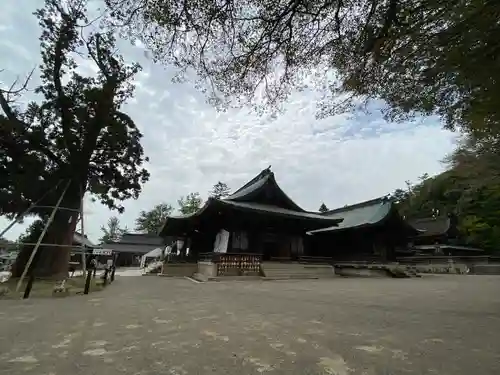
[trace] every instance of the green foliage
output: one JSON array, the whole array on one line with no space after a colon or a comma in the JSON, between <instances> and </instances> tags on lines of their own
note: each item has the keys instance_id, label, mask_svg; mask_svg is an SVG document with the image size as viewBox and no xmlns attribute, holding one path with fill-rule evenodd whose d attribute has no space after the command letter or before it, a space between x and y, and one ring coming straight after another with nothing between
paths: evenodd
<instances>
[{"instance_id":1,"label":"green foliage","mask_svg":"<svg viewBox=\"0 0 500 375\"><path fill-rule=\"evenodd\" d=\"M85 1L77 0L46 0L44 8L35 11L41 29L40 44L41 50L40 83L34 90L36 100L23 105L20 96L25 93L30 76L18 89L14 83L9 90L0 90L0 214L12 216L25 210L30 204L39 200L38 206L54 206L65 190L61 207L79 209L83 193L88 192L107 207L123 212L120 202L126 199L138 197L142 184L148 180L149 174L142 166L146 160L140 141L142 135L131 118L121 108L133 94L132 80L140 68L138 64L126 64L117 51L114 33L110 30L94 31L86 16ZM47 233L51 243L68 245L71 240L77 217L76 212L61 210L56 213ZM70 248L57 248L43 247L40 265L45 276L59 275L65 277ZM78 68L78 58L85 59L96 68L97 73L90 76L82 75ZM46 217L53 209L36 208L32 213L39 217ZM29 257L23 249L16 262Z\"/></svg>"},{"instance_id":2,"label":"green foliage","mask_svg":"<svg viewBox=\"0 0 500 375\"><path fill-rule=\"evenodd\" d=\"M42 232L45 225L44 221L42 220L35 220L26 228L25 232L18 237L17 242L32 243L36 243L40 236Z\"/></svg>"},{"instance_id":3,"label":"green foliage","mask_svg":"<svg viewBox=\"0 0 500 375\"><path fill-rule=\"evenodd\" d=\"M293 89L314 85L327 90L320 104L320 115L328 115L362 106L370 99L382 99L387 105L386 117L399 120L419 114L440 116L448 128L498 128L500 113L497 109L500 96L500 60L497 46L500 35L498 26L499 2L480 0L463 1L449 0L357 0L283 1L239 0L218 2L211 0L188 1L174 0L106 0L112 21L124 25L128 34L141 40L152 52L155 59L174 64L185 71L191 68L208 82L217 104L236 97L250 99L257 93L272 106L278 106ZM334 72L328 80L326 71Z\"/></svg>"},{"instance_id":4,"label":"green foliage","mask_svg":"<svg viewBox=\"0 0 500 375\"><path fill-rule=\"evenodd\" d=\"M172 213L174 209L170 204L165 203L161 203L157 205L150 211L141 211L139 216L136 220L136 225L135 230L140 231L151 234L157 234L164 224L166 219Z\"/></svg>"},{"instance_id":5,"label":"green foliage","mask_svg":"<svg viewBox=\"0 0 500 375\"><path fill-rule=\"evenodd\" d=\"M441 216L450 213L456 214L458 218L458 228L460 232L460 241L466 244L479 247L496 252L500 252L500 180L498 176L500 169L500 163L494 163L500 159L493 146L497 141L495 136L474 144L469 134L457 150L448 159L451 168L445 172L433 177L423 176L418 183L412 184L408 190L397 189L392 195L401 213L408 217L429 217L438 211Z\"/></svg>"},{"instance_id":6,"label":"green foliage","mask_svg":"<svg viewBox=\"0 0 500 375\"><path fill-rule=\"evenodd\" d=\"M143 157L143 149L140 143L141 134L132 119L120 109L133 94L131 81L140 68L137 64L127 65L116 51L115 38L112 32L93 32L80 25L89 23L85 15L84 1L72 0L62 3L56 0L46 0L44 8L35 12L42 30L40 40L42 61L39 67L41 83L34 90L39 101L33 101L24 106L17 99L24 93L28 81L18 89L0 90L0 175L0 206L2 214L12 214L20 212L63 180L71 180L71 184L64 202L63 207L78 208L82 191L88 191L108 207L123 210L119 202L129 198L138 198L142 183L146 182L150 174L140 166L148 159ZM76 55L83 56L96 66L98 73L94 76L83 76L77 69ZM64 184L45 197L44 205L53 205L61 194ZM37 215L46 214L48 210L37 210Z\"/></svg>"},{"instance_id":7,"label":"green foliage","mask_svg":"<svg viewBox=\"0 0 500 375\"><path fill-rule=\"evenodd\" d=\"M119 219L115 215L108 220L106 227L101 225L101 231L103 232L103 236L99 239L100 243L107 243L111 241L115 242L120 240L123 234L127 232L127 228L121 228Z\"/></svg>"},{"instance_id":8,"label":"green foliage","mask_svg":"<svg viewBox=\"0 0 500 375\"><path fill-rule=\"evenodd\" d=\"M319 212L323 213L329 211L329 209L325 204L324 202L323 202L320 207L319 210Z\"/></svg>"},{"instance_id":9,"label":"green foliage","mask_svg":"<svg viewBox=\"0 0 500 375\"><path fill-rule=\"evenodd\" d=\"M212 192L211 190L208 196L218 199L225 197L230 195L230 190L227 184L224 183L220 181L213 186Z\"/></svg>"},{"instance_id":10,"label":"green foliage","mask_svg":"<svg viewBox=\"0 0 500 375\"><path fill-rule=\"evenodd\" d=\"M202 198L201 198L199 193L197 192L193 192L195 193L189 193L186 197L182 197L178 200L179 210L181 214L186 215L194 213L199 209L200 209L202 202Z\"/></svg>"}]
</instances>

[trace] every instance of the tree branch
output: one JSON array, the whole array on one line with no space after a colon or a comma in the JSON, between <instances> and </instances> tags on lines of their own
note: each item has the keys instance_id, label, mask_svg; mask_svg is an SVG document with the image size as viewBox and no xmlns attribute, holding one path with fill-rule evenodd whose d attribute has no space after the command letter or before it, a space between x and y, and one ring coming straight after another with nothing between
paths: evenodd
<instances>
[{"instance_id":1,"label":"tree branch","mask_svg":"<svg viewBox=\"0 0 500 375\"><path fill-rule=\"evenodd\" d=\"M8 129L4 128L6 124L5 121L2 125L2 131L11 132L11 134L16 134L20 136L24 136L24 134L29 127L29 125L20 119L10 105L11 100L7 95L14 94L16 95L25 90L30 80L35 69L33 69L29 74L22 86L18 90L13 90L15 84L17 80L11 85L9 90L4 90L0 89L0 107L6 116L8 124L12 125L12 128ZM53 152L39 143L29 142L31 147L47 156L50 160L60 166L62 165L60 158L56 156ZM11 143L12 146L21 148L21 143L17 144Z\"/></svg>"}]
</instances>

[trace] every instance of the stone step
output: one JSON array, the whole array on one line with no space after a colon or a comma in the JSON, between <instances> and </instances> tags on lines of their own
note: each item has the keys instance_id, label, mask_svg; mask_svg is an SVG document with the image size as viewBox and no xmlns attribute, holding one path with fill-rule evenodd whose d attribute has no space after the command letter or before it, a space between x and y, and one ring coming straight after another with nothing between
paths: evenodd
<instances>
[{"instance_id":1,"label":"stone step","mask_svg":"<svg viewBox=\"0 0 500 375\"><path fill-rule=\"evenodd\" d=\"M313 272L318 272L331 270L334 268L332 267L323 267L319 268L311 267L298 267L280 268L276 268L263 266L261 267L267 270L278 271L304 271L302 270Z\"/></svg>"},{"instance_id":2,"label":"stone step","mask_svg":"<svg viewBox=\"0 0 500 375\"><path fill-rule=\"evenodd\" d=\"M288 275L286 276L273 276L265 277L264 280L316 280L321 278L315 275Z\"/></svg>"},{"instance_id":3,"label":"stone step","mask_svg":"<svg viewBox=\"0 0 500 375\"><path fill-rule=\"evenodd\" d=\"M334 275L334 272L322 273L302 272L272 272L264 271L264 275L266 276L270 276L297 275L310 275L323 276L327 276Z\"/></svg>"},{"instance_id":4,"label":"stone step","mask_svg":"<svg viewBox=\"0 0 500 375\"><path fill-rule=\"evenodd\" d=\"M290 263L283 263L265 262L260 266L266 279L278 280L295 279L308 279L329 278L335 276L334 270L332 266L324 264L312 264Z\"/></svg>"},{"instance_id":5,"label":"stone step","mask_svg":"<svg viewBox=\"0 0 500 375\"><path fill-rule=\"evenodd\" d=\"M327 264L319 264L299 263L273 263L263 262L262 265L272 268L282 268L301 267L322 268L327 267L331 267L331 265Z\"/></svg>"}]
</instances>

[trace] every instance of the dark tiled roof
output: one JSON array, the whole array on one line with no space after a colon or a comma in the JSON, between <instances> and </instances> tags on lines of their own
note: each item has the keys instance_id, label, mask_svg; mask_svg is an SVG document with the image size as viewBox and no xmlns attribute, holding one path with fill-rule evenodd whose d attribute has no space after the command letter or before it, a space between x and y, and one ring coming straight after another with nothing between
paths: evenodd
<instances>
[{"instance_id":1,"label":"dark tiled roof","mask_svg":"<svg viewBox=\"0 0 500 375\"><path fill-rule=\"evenodd\" d=\"M205 204L196 212L190 215L168 217L160 233L164 235L177 235L188 231L193 228L194 219L203 215L205 211L215 212L215 210L227 208L233 209L237 209L248 212L254 212L269 215L293 218L300 220L314 220L318 225L315 227L330 226L337 225L342 219L335 217L330 217L316 213L301 211L297 211L276 206L251 202L243 202L227 200L221 200L213 198L209 198Z\"/></svg>"},{"instance_id":2,"label":"dark tiled roof","mask_svg":"<svg viewBox=\"0 0 500 375\"><path fill-rule=\"evenodd\" d=\"M259 173L259 174L229 196L223 199L225 201L251 202L262 203L264 202L256 202L255 198L260 195L260 196L265 195L266 192L271 194L277 202L281 202L277 204L284 208L301 212L307 212L299 206L289 197L286 194L279 186L276 181L274 174L269 167Z\"/></svg>"},{"instance_id":3,"label":"dark tiled roof","mask_svg":"<svg viewBox=\"0 0 500 375\"><path fill-rule=\"evenodd\" d=\"M168 217L159 233L162 234L186 231L189 226L185 224L189 220L193 219L200 216L208 209L215 206L219 207L223 205L246 210L277 215L306 219L312 219L325 222L325 225L334 225L342 219L336 218L329 218L319 214L308 212L301 208L286 195L276 182L274 174L268 167L229 196L223 199L209 198L201 208L197 212L187 215L176 216Z\"/></svg>"},{"instance_id":4,"label":"dark tiled roof","mask_svg":"<svg viewBox=\"0 0 500 375\"><path fill-rule=\"evenodd\" d=\"M258 188L262 186L267 181L269 177L272 173L269 168L265 169L252 179L238 189L233 193L224 199L232 200L237 199L244 196Z\"/></svg>"},{"instance_id":5,"label":"dark tiled roof","mask_svg":"<svg viewBox=\"0 0 500 375\"><path fill-rule=\"evenodd\" d=\"M451 221L449 217L445 216L438 217L432 217L416 219L412 219L408 220L409 224L415 228L424 232L419 235L421 236L425 236L442 235L447 233L450 228Z\"/></svg>"},{"instance_id":6,"label":"dark tiled roof","mask_svg":"<svg viewBox=\"0 0 500 375\"><path fill-rule=\"evenodd\" d=\"M130 233L124 233L121 238L119 242L135 244L161 245L163 244L163 238L155 234Z\"/></svg>"},{"instance_id":7,"label":"dark tiled roof","mask_svg":"<svg viewBox=\"0 0 500 375\"><path fill-rule=\"evenodd\" d=\"M163 247L164 239L157 235L152 234L132 233L124 233L119 241L114 242L112 241L102 244L103 249L110 249L118 252L122 252L144 254L154 249L159 247Z\"/></svg>"},{"instance_id":8,"label":"dark tiled roof","mask_svg":"<svg viewBox=\"0 0 500 375\"><path fill-rule=\"evenodd\" d=\"M78 232L74 232L73 239L73 243L78 246L82 246L83 245L90 248L94 248L98 246L97 245L91 242L88 238L83 236Z\"/></svg>"},{"instance_id":9,"label":"dark tiled roof","mask_svg":"<svg viewBox=\"0 0 500 375\"><path fill-rule=\"evenodd\" d=\"M343 221L337 226L315 230L308 233L313 234L334 231L351 228L367 226L377 224L386 218L391 211L392 206L392 202L385 197L381 197L352 205L346 206L325 212L321 215L332 218L343 218Z\"/></svg>"},{"instance_id":10,"label":"dark tiled roof","mask_svg":"<svg viewBox=\"0 0 500 375\"><path fill-rule=\"evenodd\" d=\"M301 218L308 219L314 219L324 221L326 224L334 222L339 222L342 218L335 218L328 216L322 215L318 213L307 212L303 211L296 211L275 206L257 203L249 202L242 202L223 200L222 203L230 206L242 208L247 210L263 212L285 216Z\"/></svg>"}]
</instances>

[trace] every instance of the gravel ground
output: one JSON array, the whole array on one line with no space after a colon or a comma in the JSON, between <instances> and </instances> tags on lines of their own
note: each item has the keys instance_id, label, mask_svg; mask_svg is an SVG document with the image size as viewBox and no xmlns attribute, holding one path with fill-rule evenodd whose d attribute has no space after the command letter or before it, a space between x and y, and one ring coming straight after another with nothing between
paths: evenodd
<instances>
[{"instance_id":1,"label":"gravel ground","mask_svg":"<svg viewBox=\"0 0 500 375\"><path fill-rule=\"evenodd\" d=\"M102 292L63 299L32 299L28 301L0 301L0 374L35 374L39 375L96 374L103 375L126 374L168 374L172 375L215 374L245 375L250 374L332 374L336 375L417 374L467 375L500 374L500 276L429 276L419 279L352 279L338 278L327 280L264 281L196 283L188 279L151 277L118 277L113 284Z\"/></svg>"}]
</instances>

